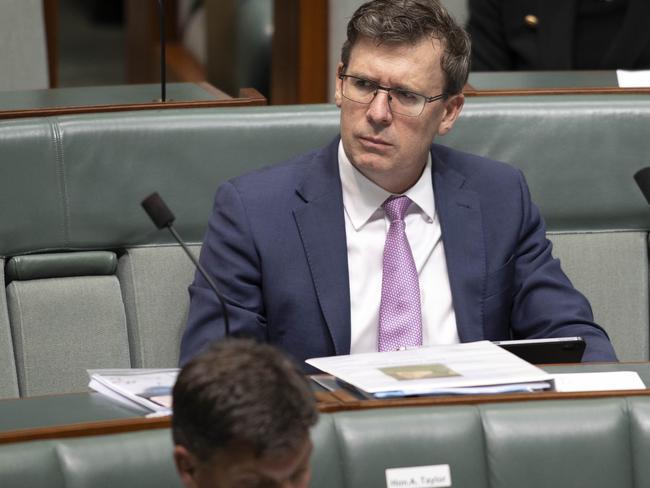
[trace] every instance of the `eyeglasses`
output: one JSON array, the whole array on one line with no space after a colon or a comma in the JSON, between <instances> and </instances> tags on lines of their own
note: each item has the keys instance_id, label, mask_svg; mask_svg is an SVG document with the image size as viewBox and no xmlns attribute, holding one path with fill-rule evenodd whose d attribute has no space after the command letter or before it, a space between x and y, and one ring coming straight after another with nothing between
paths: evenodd
<instances>
[{"instance_id":1,"label":"eyeglasses","mask_svg":"<svg viewBox=\"0 0 650 488\"><path fill-rule=\"evenodd\" d=\"M426 103L429 103L449 97L446 93L430 97L420 94L399 88L384 87L373 81L351 75L339 74L338 76L342 81L342 95L351 101L363 104L370 104L374 99L379 90L385 91L388 96L388 102L392 112L398 114L413 117L419 116L422 112Z\"/></svg>"}]
</instances>

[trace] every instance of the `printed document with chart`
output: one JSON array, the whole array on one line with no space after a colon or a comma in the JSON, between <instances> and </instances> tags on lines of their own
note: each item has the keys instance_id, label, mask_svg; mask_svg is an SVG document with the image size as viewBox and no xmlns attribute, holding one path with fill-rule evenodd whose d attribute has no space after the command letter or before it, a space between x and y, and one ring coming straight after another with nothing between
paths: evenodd
<instances>
[{"instance_id":1,"label":"printed document with chart","mask_svg":"<svg viewBox=\"0 0 650 488\"><path fill-rule=\"evenodd\" d=\"M484 394L552 389L552 375L487 341L469 343L421 347L400 351L359 354L308 359L307 363L337 378L340 382L357 390L368 396L377 398L445 394Z\"/></svg>"}]
</instances>

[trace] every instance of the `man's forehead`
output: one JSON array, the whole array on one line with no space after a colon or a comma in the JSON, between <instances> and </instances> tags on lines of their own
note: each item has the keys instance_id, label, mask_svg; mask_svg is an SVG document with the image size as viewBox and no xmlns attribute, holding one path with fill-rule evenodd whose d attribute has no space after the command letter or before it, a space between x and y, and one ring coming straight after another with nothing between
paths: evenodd
<instances>
[{"instance_id":1,"label":"man's forehead","mask_svg":"<svg viewBox=\"0 0 650 488\"><path fill-rule=\"evenodd\" d=\"M305 453L311 452L312 444L310 436L307 434L302 440L294 445L283 446L279 446L260 452L256 447L249 443L238 441L230 442L224 447L215 452L215 459L227 460L228 463L234 463L249 464L262 467L274 467L282 464L299 457L304 457Z\"/></svg>"},{"instance_id":2,"label":"man's forehead","mask_svg":"<svg viewBox=\"0 0 650 488\"><path fill-rule=\"evenodd\" d=\"M351 53L358 45L371 45L376 48L380 48L384 47L396 49L403 48L405 51L416 47L422 44L430 45L433 51L437 51L442 50L443 45L443 41L432 35L428 34L409 40L401 40L378 38L373 38L361 35L357 37L357 38L351 47Z\"/></svg>"},{"instance_id":3,"label":"man's forehead","mask_svg":"<svg viewBox=\"0 0 650 488\"><path fill-rule=\"evenodd\" d=\"M429 89L436 85L444 82L444 75L441 62L442 56L442 49L440 41L432 37L428 36L422 38L414 44L410 42L380 42L374 39L360 38L352 47L348 64L345 68L347 73L368 78L380 82L393 84L412 81L421 89Z\"/></svg>"},{"instance_id":4,"label":"man's forehead","mask_svg":"<svg viewBox=\"0 0 650 488\"><path fill-rule=\"evenodd\" d=\"M419 54L424 54L429 60L436 61L437 65L443 53L443 46L441 41L431 36L424 36L413 42L409 41L391 41L361 37L352 45L348 62L348 66L360 62L365 62L382 56L388 53L393 53L407 56L419 50Z\"/></svg>"}]
</instances>

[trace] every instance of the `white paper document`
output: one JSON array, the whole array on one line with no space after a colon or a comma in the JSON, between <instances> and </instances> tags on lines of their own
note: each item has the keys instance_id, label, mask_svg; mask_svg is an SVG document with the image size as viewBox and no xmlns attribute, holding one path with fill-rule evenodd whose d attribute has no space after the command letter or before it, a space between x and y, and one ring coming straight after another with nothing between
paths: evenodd
<instances>
[{"instance_id":1,"label":"white paper document","mask_svg":"<svg viewBox=\"0 0 650 488\"><path fill-rule=\"evenodd\" d=\"M136 406L143 407L154 412L171 413L171 392L179 371L176 367L172 369L121 369L87 370L90 377L89 388L94 390L130 407Z\"/></svg>"},{"instance_id":2,"label":"white paper document","mask_svg":"<svg viewBox=\"0 0 650 488\"><path fill-rule=\"evenodd\" d=\"M400 351L359 354L308 359L308 364L334 376L341 381L368 395L379 398L421 395L448 394L498 393L552 388L551 375L497 346L488 341L424 347Z\"/></svg>"},{"instance_id":3,"label":"white paper document","mask_svg":"<svg viewBox=\"0 0 650 488\"><path fill-rule=\"evenodd\" d=\"M629 71L627 70L617 70L617 74L618 84L620 88L631 88L650 87L650 70Z\"/></svg>"},{"instance_id":4,"label":"white paper document","mask_svg":"<svg viewBox=\"0 0 650 488\"><path fill-rule=\"evenodd\" d=\"M561 392L606 391L647 389L645 385L637 373L632 371L615 371L611 372L574 373L560 374L554 374L553 377L556 391Z\"/></svg>"}]
</instances>

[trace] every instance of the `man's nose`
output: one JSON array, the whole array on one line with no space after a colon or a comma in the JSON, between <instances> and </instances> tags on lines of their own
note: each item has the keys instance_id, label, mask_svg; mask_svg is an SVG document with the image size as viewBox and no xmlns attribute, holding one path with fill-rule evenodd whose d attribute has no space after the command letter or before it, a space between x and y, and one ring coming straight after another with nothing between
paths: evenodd
<instances>
[{"instance_id":1,"label":"man's nose","mask_svg":"<svg viewBox=\"0 0 650 488\"><path fill-rule=\"evenodd\" d=\"M389 104L391 97L387 91L379 88L376 93L375 96L368 107L367 114L368 120L375 123L388 124L392 121L392 112Z\"/></svg>"}]
</instances>

